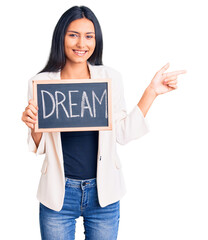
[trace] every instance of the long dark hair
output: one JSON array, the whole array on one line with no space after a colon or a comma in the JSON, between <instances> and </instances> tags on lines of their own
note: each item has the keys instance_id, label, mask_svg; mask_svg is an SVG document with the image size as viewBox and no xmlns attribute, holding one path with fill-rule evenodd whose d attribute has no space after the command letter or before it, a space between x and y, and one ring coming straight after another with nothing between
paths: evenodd
<instances>
[{"instance_id":1,"label":"long dark hair","mask_svg":"<svg viewBox=\"0 0 208 240\"><path fill-rule=\"evenodd\" d=\"M84 6L74 6L66 11L61 17L58 22L55 28L53 33L51 49L48 61L45 67L39 72L56 72L63 69L64 65L65 67L66 59L64 49L64 38L68 27L71 22L75 20L83 18L86 18L94 23L96 44L95 49L93 53L88 60L89 63L93 65L102 65L102 60L103 42L102 33L100 25L96 17L92 11L88 8Z\"/></svg>"}]
</instances>

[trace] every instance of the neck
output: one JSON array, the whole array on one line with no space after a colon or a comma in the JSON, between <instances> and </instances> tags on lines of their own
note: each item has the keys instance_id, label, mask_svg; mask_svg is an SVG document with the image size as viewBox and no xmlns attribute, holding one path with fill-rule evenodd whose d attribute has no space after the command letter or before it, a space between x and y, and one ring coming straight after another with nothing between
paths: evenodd
<instances>
[{"instance_id":1,"label":"neck","mask_svg":"<svg viewBox=\"0 0 208 240\"><path fill-rule=\"evenodd\" d=\"M85 63L66 63L62 71L61 72L61 79L88 79L90 78L90 74L89 69L87 63L88 62L83 62Z\"/></svg>"}]
</instances>

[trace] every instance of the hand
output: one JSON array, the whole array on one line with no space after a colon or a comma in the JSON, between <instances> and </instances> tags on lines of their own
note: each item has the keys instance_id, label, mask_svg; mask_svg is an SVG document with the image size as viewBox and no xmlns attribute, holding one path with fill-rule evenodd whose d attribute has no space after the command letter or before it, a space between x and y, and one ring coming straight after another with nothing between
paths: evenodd
<instances>
[{"instance_id":1,"label":"hand","mask_svg":"<svg viewBox=\"0 0 208 240\"><path fill-rule=\"evenodd\" d=\"M25 109L25 110L22 115L22 120L29 128L34 129L34 124L36 123L37 119L38 108L34 101L31 98L28 103L28 105Z\"/></svg>"},{"instance_id":2,"label":"hand","mask_svg":"<svg viewBox=\"0 0 208 240\"><path fill-rule=\"evenodd\" d=\"M186 73L186 71L185 70L177 71L167 73L163 73L169 68L169 63L168 63L157 72L153 78L149 86L149 87L153 89L156 95L157 96L171 91L176 89L177 87L177 79L178 75Z\"/></svg>"}]
</instances>

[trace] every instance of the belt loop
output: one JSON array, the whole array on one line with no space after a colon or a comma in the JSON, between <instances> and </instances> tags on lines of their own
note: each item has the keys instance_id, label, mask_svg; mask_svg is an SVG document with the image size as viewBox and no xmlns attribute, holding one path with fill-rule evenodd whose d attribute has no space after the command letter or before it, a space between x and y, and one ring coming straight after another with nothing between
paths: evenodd
<instances>
[{"instance_id":1,"label":"belt loop","mask_svg":"<svg viewBox=\"0 0 208 240\"><path fill-rule=\"evenodd\" d=\"M84 180L82 180L80 186L81 184L81 189L84 190L84 184L83 186Z\"/></svg>"}]
</instances>

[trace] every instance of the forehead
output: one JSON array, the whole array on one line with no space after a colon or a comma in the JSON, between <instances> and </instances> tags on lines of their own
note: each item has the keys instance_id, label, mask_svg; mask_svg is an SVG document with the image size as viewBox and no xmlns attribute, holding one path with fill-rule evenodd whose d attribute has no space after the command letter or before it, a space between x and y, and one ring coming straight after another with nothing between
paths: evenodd
<instances>
[{"instance_id":1,"label":"forehead","mask_svg":"<svg viewBox=\"0 0 208 240\"><path fill-rule=\"evenodd\" d=\"M69 31L74 31L82 33L91 32L95 32L94 25L91 21L85 18L81 18L83 19L78 19L71 22L68 27L67 30L67 31L71 30Z\"/></svg>"}]
</instances>

